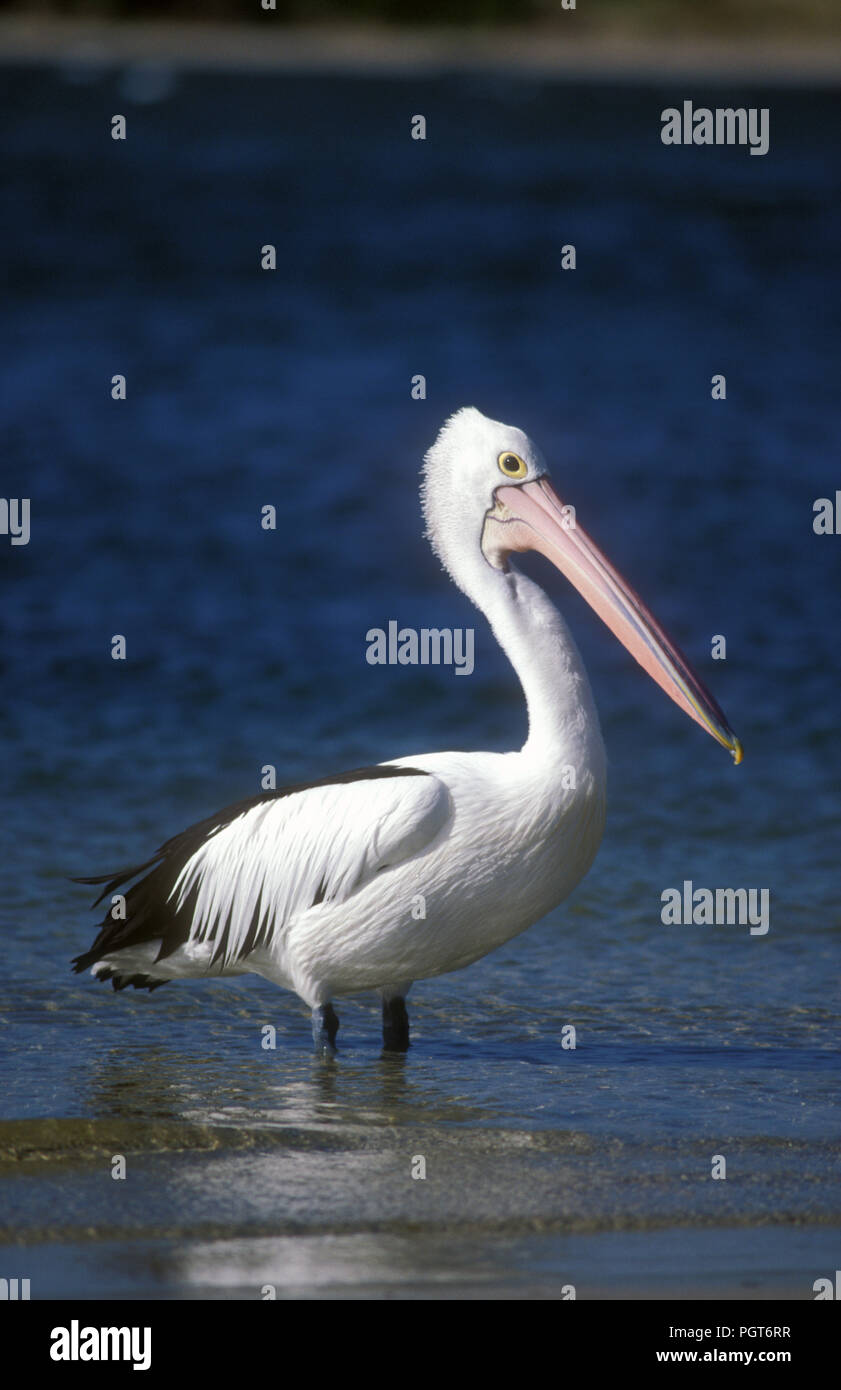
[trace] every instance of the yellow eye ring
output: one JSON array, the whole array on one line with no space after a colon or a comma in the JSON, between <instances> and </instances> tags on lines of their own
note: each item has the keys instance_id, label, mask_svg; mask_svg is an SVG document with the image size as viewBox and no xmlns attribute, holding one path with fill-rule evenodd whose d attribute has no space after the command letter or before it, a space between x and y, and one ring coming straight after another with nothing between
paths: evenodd
<instances>
[{"instance_id":1,"label":"yellow eye ring","mask_svg":"<svg viewBox=\"0 0 841 1390\"><path fill-rule=\"evenodd\" d=\"M517 455L509 450L499 454L498 465L501 472L508 478L518 480L524 478L528 471L528 465Z\"/></svg>"}]
</instances>

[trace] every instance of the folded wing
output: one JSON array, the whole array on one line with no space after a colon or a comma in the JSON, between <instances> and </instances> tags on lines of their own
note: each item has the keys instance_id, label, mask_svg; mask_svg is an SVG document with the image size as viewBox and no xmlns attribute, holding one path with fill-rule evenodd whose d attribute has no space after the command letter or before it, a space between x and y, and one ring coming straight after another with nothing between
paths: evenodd
<instances>
[{"instance_id":1,"label":"folded wing","mask_svg":"<svg viewBox=\"0 0 841 1390\"><path fill-rule=\"evenodd\" d=\"M420 853L446 825L452 811L446 784L420 769L381 764L320 782L290 787L238 802L168 841L149 861L135 868L77 882L105 884L97 904L133 879L139 879L125 893L124 918L114 919L112 906L91 949L73 961L78 972L119 950L159 940L156 962L162 962L184 944L211 946L208 968L242 965L253 950L267 947L288 922L318 904L344 902L380 872Z\"/></svg>"}]
</instances>

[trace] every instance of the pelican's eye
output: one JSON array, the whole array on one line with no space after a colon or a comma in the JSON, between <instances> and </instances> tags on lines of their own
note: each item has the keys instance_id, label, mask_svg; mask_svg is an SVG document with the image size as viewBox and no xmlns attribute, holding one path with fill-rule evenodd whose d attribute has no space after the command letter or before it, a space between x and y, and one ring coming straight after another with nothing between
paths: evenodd
<instances>
[{"instance_id":1,"label":"pelican's eye","mask_svg":"<svg viewBox=\"0 0 841 1390\"><path fill-rule=\"evenodd\" d=\"M511 452L503 452L498 459L499 470L506 476L515 479L522 479L527 475L528 469L527 464L517 455Z\"/></svg>"}]
</instances>

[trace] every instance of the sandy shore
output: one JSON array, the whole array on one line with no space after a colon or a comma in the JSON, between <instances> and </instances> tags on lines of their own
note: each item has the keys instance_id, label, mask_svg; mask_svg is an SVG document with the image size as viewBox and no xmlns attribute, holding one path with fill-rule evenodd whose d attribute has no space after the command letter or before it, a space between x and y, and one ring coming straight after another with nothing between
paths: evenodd
<instances>
[{"instance_id":1,"label":"sandy shore","mask_svg":"<svg viewBox=\"0 0 841 1390\"><path fill-rule=\"evenodd\" d=\"M267 14L265 23L247 26L132 23L3 17L0 21L0 63L76 62L102 66L169 61L196 69L243 70L314 70L338 72L407 74L486 69L574 77L597 76L629 80L681 77L780 83L841 83L841 39L797 40L690 37L662 38L577 34L572 14L567 33L561 25L548 32L520 29L489 32L385 29L373 27L284 27Z\"/></svg>"}]
</instances>

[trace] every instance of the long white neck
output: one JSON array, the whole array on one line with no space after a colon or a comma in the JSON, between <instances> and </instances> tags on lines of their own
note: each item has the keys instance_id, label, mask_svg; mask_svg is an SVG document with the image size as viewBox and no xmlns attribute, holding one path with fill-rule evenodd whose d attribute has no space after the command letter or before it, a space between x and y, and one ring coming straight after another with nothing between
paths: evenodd
<instances>
[{"instance_id":1,"label":"long white neck","mask_svg":"<svg viewBox=\"0 0 841 1390\"><path fill-rule=\"evenodd\" d=\"M604 782L606 760L598 717L590 685L579 651L564 620L541 587L512 567L503 573L486 564L480 582L471 584L468 593L489 620L496 637L511 662L521 682L527 703L529 727L523 753L556 769L563 765L572 765L580 775L589 770L599 784Z\"/></svg>"}]
</instances>

